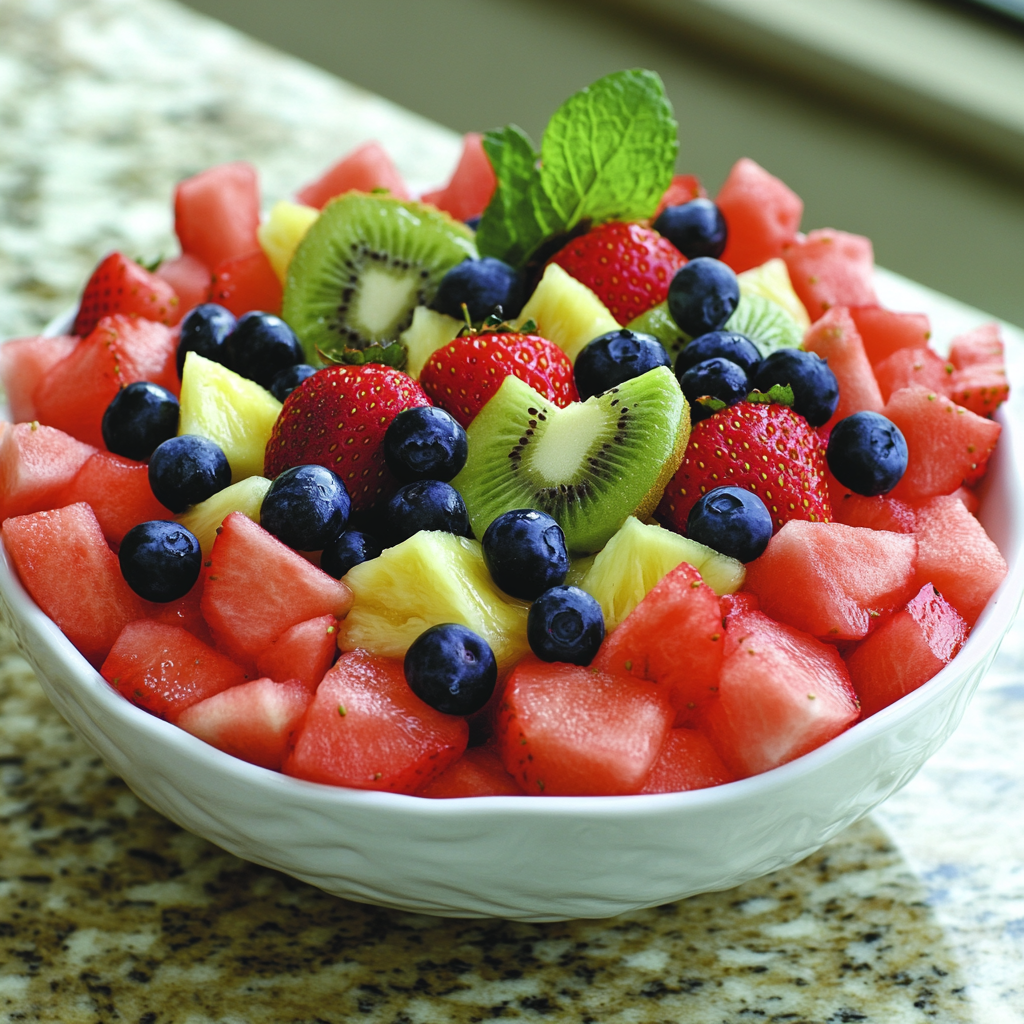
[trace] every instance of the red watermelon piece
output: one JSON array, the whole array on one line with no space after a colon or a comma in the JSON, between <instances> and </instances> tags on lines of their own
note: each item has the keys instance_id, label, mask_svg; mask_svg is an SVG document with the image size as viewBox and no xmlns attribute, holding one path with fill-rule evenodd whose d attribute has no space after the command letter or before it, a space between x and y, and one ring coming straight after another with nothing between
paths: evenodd
<instances>
[{"instance_id":1,"label":"red watermelon piece","mask_svg":"<svg viewBox=\"0 0 1024 1024\"><path fill-rule=\"evenodd\" d=\"M509 796L524 795L522 790L511 775L506 771L496 750L488 746L467 749L459 758L417 793L418 796L434 799L445 799L482 796Z\"/></svg>"},{"instance_id":2,"label":"red watermelon piece","mask_svg":"<svg viewBox=\"0 0 1024 1024\"><path fill-rule=\"evenodd\" d=\"M196 306L209 301L211 282L211 270L195 256L183 254L172 259L163 261L155 272L156 276L169 283L176 293L180 301L180 310L182 316Z\"/></svg>"},{"instance_id":3,"label":"red watermelon piece","mask_svg":"<svg viewBox=\"0 0 1024 1024\"><path fill-rule=\"evenodd\" d=\"M901 348L926 348L931 335L930 322L926 314L894 312L873 304L862 306L850 306L850 313L861 336L868 359L874 366Z\"/></svg>"},{"instance_id":4,"label":"red watermelon piece","mask_svg":"<svg viewBox=\"0 0 1024 1024\"><path fill-rule=\"evenodd\" d=\"M457 220L464 221L481 215L487 206L496 186L496 178L482 144L482 135L478 133L467 133L463 138L463 147L458 164L446 187L425 193L421 197L421 201L431 204L448 213Z\"/></svg>"},{"instance_id":5,"label":"red watermelon piece","mask_svg":"<svg viewBox=\"0 0 1024 1024\"><path fill-rule=\"evenodd\" d=\"M179 627L187 631L209 646L213 646L214 642L207 625L201 614L202 580L202 578L184 597L172 602L160 603L145 602L145 619Z\"/></svg>"},{"instance_id":6,"label":"red watermelon piece","mask_svg":"<svg viewBox=\"0 0 1024 1024\"><path fill-rule=\"evenodd\" d=\"M411 794L423 788L462 754L468 742L468 726L464 718L442 714L416 697L406 683L402 663L357 651L344 654L322 680L282 769L287 775L327 784Z\"/></svg>"},{"instance_id":7,"label":"red watermelon piece","mask_svg":"<svg viewBox=\"0 0 1024 1024\"><path fill-rule=\"evenodd\" d=\"M873 281L874 266L872 242L865 237L829 228L813 230L804 237L788 243L782 255L786 263L793 287L812 320L816 320L834 306L859 306L877 304Z\"/></svg>"},{"instance_id":8,"label":"red watermelon piece","mask_svg":"<svg viewBox=\"0 0 1024 1024\"><path fill-rule=\"evenodd\" d=\"M979 415L988 416L1009 396L1009 386L1006 372L1004 347L998 323L988 323L955 338L951 345L950 362L954 369L948 390L950 397L958 404L966 407Z\"/></svg>"},{"instance_id":9,"label":"red watermelon piece","mask_svg":"<svg viewBox=\"0 0 1024 1024\"><path fill-rule=\"evenodd\" d=\"M84 464L97 450L59 430L33 422L7 425L0 436L0 520L54 508L67 503L63 500L64 492Z\"/></svg>"},{"instance_id":10,"label":"red watermelon piece","mask_svg":"<svg viewBox=\"0 0 1024 1024\"><path fill-rule=\"evenodd\" d=\"M40 381L49 369L68 356L77 343L79 338L73 336L39 337L14 338L0 346L0 382L7 396L11 421L15 423L29 422L38 418L33 399L33 394Z\"/></svg>"},{"instance_id":11,"label":"red watermelon piece","mask_svg":"<svg viewBox=\"0 0 1024 1024\"><path fill-rule=\"evenodd\" d=\"M497 713L496 736L503 764L527 793L535 795L614 795L640 792L676 716L661 687L626 675L612 676L589 667L543 662L530 655L518 663L508 681Z\"/></svg>"},{"instance_id":12,"label":"red watermelon piece","mask_svg":"<svg viewBox=\"0 0 1024 1024\"><path fill-rule=\"evenodd\" d=\"M833 512L833 521L849 526L905 534L913 534L916 524L916 517L913 507L901 501L882 495L869 497L848 492L829 473L829 488Z\"/></svg>"},{"instance_id":13,"label":"red watermelon piece","mask_svg":"<svg viewBox=\"0 0 1024 1024\"><path fill-rule=\"evenodd\" d=\"M233 162L213 167L179 183L174 197L175 229L183 254L195 257L204 266L212 268L226 260L245 255L259 248L257 234L260 218L260 196L256 171L249 163Z\"/></svg>"},{"instance_id":14,"label":"red watermelon piece","mask_svg":"<svg viewBox=\"0 0 1024 1024\"><path fill-rule=\"evenodd\" d=\"M239 257L235 257L217 264L213 272L209 300L223 306L237 316L250 311L257 310L278 315L281 309L283 292L280 280L262 249L257 249Z\"/></svg>"},{"instance_id":15,"label":"red watermelon piece","mask_svg":"<svg viewBox=\"0 0 1024 1024\"><path fill-rule=\"evenodd\" d=\"M276 641L258 655L256 663L259 674L278 680L292 679L301 682L310 692L314 692L322 679L333 663L337 650L338 620L332 615L328 614L299 623L286 630Z\"/></svg>"},{"instance_id":16,"label":"red watermelon piece","mask_svg":"<svg viewBox=\"0 0 1024 1024\"><path fill-rule=\"evenodd\" d=\"M963 370L973 366L992 365L1003 365L1005 361L1005 352L999 324L991 321L954 338L950 350L950 361L956 370Z\"/></svg>"},{"instance_id":17,"label":"red watermelon piece","mask_svg":"<svg viewBox=\"0 0 1024 1024\"><path fill-rule=\"evenodd\" d=\"M860 702L862 719L876 713L927 682L958 653L969 631L963 619L931 584L927 582L904 609L857 646L846 658L850 678Z\"/></svg>"},{"instance_id":18,"label":"red watermelon piece","mask_svg":"<svg viewBox=\"0 0 1024 1024\"><path fill-rule=\"evenodd\" d=\"M306 686L296 680L278 682L268 678L261 678L230 687L187 707L177 718L178 726L214 747L249 763L279 771L291 740L303 718L312 699L312 694Z\"/></svg>"},{"instance_id":19,"label":"red watermelon piece","mask_svg":"<svg viewBox=\"0 0 1024 1024\"><path fill-rule=\"evenodd\" d=\"M181 627L145 619L140 619L124 626L100 670L104 678L130 702L159 717L174 721L186 708L245 681L244 670Z\"/></svg>"},{"instance_id":20,"label":"red watermelon piece","mask_svg":"<svg viewBox=\"0 0 1024 1024\"><path fill-rule=\"evenodd\" d=\"M672 728L640 792L646 794L678 792L706 788L734 781L736 777L726 766L710 741L704 734L694 728Z\"/></svg>"},{"instance_id":21,"label":"red watermelon piece","mask_svg":"<svg viewBox=\"0 0 1024 1024\"><path fill-rule=\"evenodd\" d=\"M124 627L143 613L142 602L130 589L122 577L117 558L107 545L98 522L88 505L80 503L66 507L7 519L2 526L3 541L25 588L46 615L52 619L85 658L95 665L101 663Z\"/></svg>"},{"instance_id":22,"label":"red watermelon piece","mask_svg":"<svg viewBox=\"0 0 1024 1024\"><path fill-rule=\"evenodd\" d=\"M874 371L884 401L888 402L893 393L907 387L922 387L943 395L950 395L953 367L929 348L901 348L875 365Z\"/></svg>"},{"instance_id":23,"label":"red watermelon piece","mask_svg":"<svg viewBox=\"0 0 1024 1024\"><path fill-rule=\"evenodd\" d=\"M663 195L652 219L656 219L668 206L681 205L689 202L697 198L707 198L707 192L696 175L688 174L674 175L670 185Z\"/></svg>"},{"instance_id":24,"label":"red watermelon piece","mask_svg":"<svg viewBox=\"0 0 1024 1024\"><path fill-rule=\"evenodd\" d=\"M298 192L296 198L299 203L320 209L330 200L348 191L356 190L369 193L377 189L386 189L396 198L405 200L411 198L403 179L385 149L375 140L362 145L331 167L317 180L307 185Z\"/></svg>"},{"instance_id":25,"label":"red watermelon piece","mask_svg":"<svg viewBox=\"0 0 1024 1024\"><path fill-rule=\"evenodd\" d=\"M905 604L912 592L917 546L913 536L848 526L838 523L813 523L792 519L772 539L761 557L748 565L745 587L758 596L761 609L769 616L812 635L829 639L860 639L869 633L881 615Z\"/></svg>"},{"instance_id":26,"label":"red watermelon piece","mask_svg":"<svg viewBox=\"0 0 1024 1024\"><path fill-rule=\"evenodd\" d=\"M728 240L721 257L737 273L759 266L768 260L782 255L784 247L795 240L803 210L803 202L792 190L749 158L740 158L732 168L716 199L728 227Z\"/></svg>"},{"instance_id":27,"label":"red watermelon piece","mask_svg":"<svg viewBox=\"0 0 1024 1024\"><path fill-rule=\"evenodd\" d=\"M99 263L87 283L81 297L72 333L79 336L89 335L104 317L120 314L137 316L167 325L177 324L182 312L179 298L169 283L118 252L113 252Z\"/></svg>"},{"instance_id":28,"label":"red watermelon piece","mask_svg":"<svg viewBox=\"0 0 1024 1024\"><path fill-rule=\"evenodd\" d=\"M963 486L953 492L953 496L958 498L972 515L976 515L980 507L980 500L975 492L967 487Z\"/></svg>"}]
</instances>

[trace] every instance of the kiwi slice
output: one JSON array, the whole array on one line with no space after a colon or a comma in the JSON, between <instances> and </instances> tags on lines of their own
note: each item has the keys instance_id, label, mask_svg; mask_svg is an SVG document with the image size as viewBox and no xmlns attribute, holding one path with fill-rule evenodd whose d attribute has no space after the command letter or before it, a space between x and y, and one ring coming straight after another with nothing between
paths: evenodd
<instances>
[{"instance_id":1,"label":"kiwi slice","mask_svg":"<svg viewBox=\"0 0 1024 1024\"><path fill-rule=\"evenodd\" d=\"M375 355L388 348L410 324L415 307L430 303L443 276L452 266L477 255L470 229L435 208L382 195L349 192L328 203L301 242L288 267L283 297L283 317L298 334L309 362L316 365L325 360L361 363L360 353L376 346ZM393 348L387 362L395 362L396 352ZM397 356L405 355L399 345Z\"/></svg>"},{"instance_id":2,"label":"kiwi slice","mask_svg":"<svg viewBox=\"0 0 1024 1024\"><path fill-rule=\"evenodd\" d=\"M551 514L562 527L571 555L584 555L600 550L632 514L644 518L654 512L663 490L680 464L689 436L689 407L671 370L661 366L584 402L559 408L514 376L509 376L468 427L469 455L466 465L452 483L464 498L475 535L481 537L495 517L511 509L532 508Z\"/></svg>"},{"instance_id":3,"label":"kiwi slice","mask_svg":"<svg viewBox=\"0 0 1024 1024\"><path fill-rule=\"evenodd\" d=\"M653 307L630 322L627 327L631 330L652 335L662 343L669 355L673 365L679 353L691 340L689 335L679 329L668 310L667 301Z\"/></svg>"},{"instance_id":4,"label":"kiwi slice","mask_svg":"<svg viewBox=\"0 0 1024 1024\"><path fill-rule=\"evenodd\" d=\"M804 331L794 318L776 302L757 294L741 294L739 304L725 325L724 330L737 332L746 336L755 344L763 358L781 348L798 348L802 345Z\"/></svg>"}]
</instances>

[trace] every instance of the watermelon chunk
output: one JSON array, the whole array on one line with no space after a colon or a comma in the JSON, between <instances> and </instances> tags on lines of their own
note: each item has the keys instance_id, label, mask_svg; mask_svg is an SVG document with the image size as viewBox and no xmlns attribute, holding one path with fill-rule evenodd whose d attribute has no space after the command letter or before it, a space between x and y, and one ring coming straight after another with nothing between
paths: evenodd
<instances>
[{"instance_id":1,"label":"watermelon chunk","mask_svg":"<svg viewBox=\"0 0 1024 1024\"><path fill-rule=\"evenodd\" d=\"M1001 337L999 323L991 322L980 326L953 339L950 349L950 361L956 370L963 370L973 366L990 365L1003 365L1005 360L1004 344Z\"/></svg>"},{"instance_id":2,"label":"watermelon chunk","mask_svg":"<svg viewBox=\"0 0 1024 1024\"><path fill-rule=\"evenodd\" d=\"M927 682L958 653L967 636L968 627L962 618L931 584L927 582L904 609L855 647L846 659L851 681L860 701L862 719L874 714Z\"/></svg>"},{"instance_id":3,"label":"watermelon chunk","mask_svg":"<svg viewBox=\"0 0 1024 1024\"><path fill-rule=\"evenodd\" d=\"M277 682L265 677L230 687L187 707L177 718L178 726L216 748L250 763L269 769L279 770L291 741L312 699L311 690L296 680Z\"/></svg>"},{"instance_id":4,"label":"watermelon chunk","mask_svg":"<svg viewBox=\"0 0 1024 1024\"><path fill-rule=\"evenodd\" d=\"M435 799L444 799L479 796L508 796L523 795L523 791L512 776L506 771L496 750L488 746L467 749L460 758L418 792L418 796Z\"/></svg>"},{"instance_id":5,"label":"watermelon chunk","mask_svg":"<svg viewBox=\"0 0 1024 1024\"><path fill-rule=\"evenodd\" d=\"M182 316L196 306L208 302L211 285L211 273L208 267L194 256L183 254L172 259L163 261L155 272L156 276L169 283L177 294L180 302L180 311Z\"/></svg>"},{"instance_id":6,"label":"watermelon chunk","mask_svg":"<svg viewBox=\"0 0 1024 1024\"><path fill-rule=\"evenodd\" d=\"M101 663L124 627L143 613L142 602L130 589L122 577L117 558L107 545L98 522L88 505L81 503L66 507L7 519L2 526L2 536L8 552L26 589L45 614L51 618L85 658L95 665Z\"/></svg>"},{"instance_id":7,"label":"watermelon chunk","mask_svg":"<svg viewBox=\"0 0 1024 1024\"><path fill-rule=\"evenodd\" d=\"M707 198L707 192L696 175L688 174L674 175L671 183L660 200L652 220L656 219L666 207L676 205L681 205L698 198Z\"/></svg>"},{"instance_id":8,"label":"watermelon chunk","mask_svg":"<svg viewBox=\"0 0 1024 1024\"><path fill-rule=\"evenodd\" d=\"M174 197L175 229L183 254L195 257L204 266L212 268L227 260L258 250L257 230L260 218L260 197L256 171L249 163L233 162L213 167L179 183Z\"/></svg>"},{"instance_id":9,"label":"watermelon chunk","mask_svg":"<svg viewBox=\"0 0 1024 1024\"><path fill-rule=\"evenodd\" d=\"M726 766L708 738L696 729L688 728L672 728L640 792L646 794L678 792L706 788L734 781L736 777Z\"/></svg>"},{"instance_id":10,"label":"watermelon chunk","mask_svg":"<svg viewBox=\"0 0 1024 1024\"><path fill-rule=\"evenodd\" d=\"M482 135L478 133L467 133L463 138L463 149L458 163L450 180L444 188L425 193L421 197L421 201L432 204L459 220L464 221L481 215L488 204L496 186L496 178L482 144Z\"/></svg>"},{"instance_id":11,"label":"watermelon chunk","mask_svg":"<svg viewBox=\"0 0 1024 1024\"><path fill-rule=\"evenodd\" d=\"M372 141L362 145L332 166L318 179L302 188L296 195L297 202L320 210L330 199L352 190L371 192L375 189L386 189L396 198L405 200L411 198L405 183L390 157L380 143Z\"/></svg>"},{"instance_id":12,"label":"watermelon chunk","mask_svg":"<svg viewBox=\"0 0 1024 1024\"><path fill-rule=\"evenodd\" d=\"M613 676L580 666L543 662L529 655L516 666L506 685L498 710L496 736L503 764L527 793L538 795L610 795L636 793L642 788L676 716L661 688L625 675Z\"/></svg>"},{"instance_id":13,"label":"watermelon chunk","mask_svg":"<svg viewBox=\"0 0 1024 1024\"><path fill-rule=\"evenodd\" d=\"M284 632L274 643L259 654L256 664L260 674L278 680L292 679L301 682L310 692L314 692L322 679L333 663L337 651L338 621L333 615L324 615L295 625Z\"/></svg>"},{"instance_id":14,"label":"watermelon chunk","mask_svg":"<svg viewBox=\"0 0 1024 1024\"><path fill-rule=\"evenodd\" d=\"M0 520L54 508L68 503L62 500L67 488L86 461L95 453L96 449L57 429L33 422L8 425L0 435Z\"/></svg>"},{"instance_id":15,"label":"watermelon chunk","mask_svg":"<svg viewBox=\"0 0 1024 1024\"><path fill-rule=\"evenodd\" d=\"M803 211L803 201L780 180L748 158L741 158L733 166L716 199L727 225L728 237L721 259L739 273L760 265L771 259L782 255L784 247L795 239Z\"/></svg>"},{"instance_id":16,"label":"watermelon chunk","mask_svg":"<svg viewBox=\"0 0 1024 1024\"><path fill-rule=\"evenodd\" d=\"M114 252L101 261L85 286L73 326L73 334L84 337L93 331L102 318L117 314L132 315L170 325L176 324L181 318L180 300L172 286L166 281L118 252Z\"/></svg>"},{"instance_id":17,"label":"watermelon chunk","mask_svg":"<svg viewBox=\"0 0 1024 1024\"><path fill-rule=\"evenodd\" d=\"M708 706L702 721L715 748L726 765L739 777L754 775L793 760L837 736L857 720L860 709L845 666L834 648L754 610L730 617L727 623L719 699Z\"/></svg>"},{"instance_id":18,"label":"watermelon chunk","mask_svg":"<svg viewBox=\"0 0 1024 1024\"><path fill-rule=\"evenodd\" d=\"M245 660L254 659L292 626L327 614L343 618L352 602L351 590L342 582L334 579L278 540L239 511L225 517L207 564L202 602L202 612L215 637L233 656Z\"/></svg>"},{"instance_id":19,"label":"watermelon chunk","mask_svg":"<svg viewBox=\"0 0 1024 1024\"><path fill-rule=\"evenodd\" d=\"M442 714L421 701L407 686L401 661L381 658L357 651L343 655L322 680L282 769L286 774L320 783L411 794L424 787L464 752L468 739L468 726L464 718Z\"/></svg>"},{"instance_id":20,"label":"watermelon chunk","mask_svg":"<svg viewBox=\"0 0 1024 1024\"><path fill-rule=\"evenodd\" d=\"M185 596L173 602L159 603L145 602L145 619L183 628L209 646L213 646L214 642L207 625L201 614L202 581L200 580Z\"/></svg>"},{"instance_id":21,"label":"watermelon chunk","mask_svg":"<svg viewBox=\"0 0 1024 1024\"><path fill-rule=\"evenodd\" d=\"M1007 574L1007 565L1001 554L980 523L969 511L956 493L935 498L916 509L918 550L917 577L918 585L933 583L943 596L959 613L969 626L973 626L990 598Z\"/></svg>"},{"instance_id":22,"label":"watermelon chunk","mask_svg":"<svg viewBox=\"0 0 1024 1024\"><path fill-rule=\"evenodd\" d=\"M34 391L47 371L67 356L79 341L75 336L41 337L14 338L0 346L0 382L7 395L11 421L15 423L28 422L38 418L33 399Z\"/></svg>"},{"instance_id":23,"label":"watermelon chunk","mask_svg":"<svg viewBox=\"0 0 1024 1024\"><path fill-rule=\"evenodd\" d=\"M875 374L884 401L888 402L894 392L904 388L918 386L943 395L950 395L953 367L929 348L900 348L874 366Z\"/></svg>"},{"instance_id":24,"label":"watermelon chunk","mask_svg":"<svg viewBox=\"0 0 1024 1024\"><path fill-rule=\"evenodd\" d=\"M861 336L869 362L875 365L902 348L926 348L931 335L930 323L927 314L894 312L875 305L851 306L849 311Z\"/></svg>"},{"instance_id":25,"label":"watermelon chunk","mask_svg":"<svg viewBox=\"0 0 1024 1024\"><path fill-rule=\"evenodd\" d=\"M260 249L216 264L213 273L209 300L228 309L237 316L256 310L279 315L281 308L283 292L281 282L264 251Z\"/></svg>"},{"instance_id":26,"label":"watermelon chunk","mask_svg":"<svg viewBox=\"0 0 1024 1024\"><path fill-rule=\"evenodd\" d=\"M186 708L245 681L244 670L181 627L140 618L123 627L100 670L102 676L129 701L159 717L174 721Z\"/></svg>"},{"instance_id":27,"label":"watermelon chunk","mask_svg":"<svg viewBox=\"0 0 1024 1024\"><path fill-rule=\"evenodd\" d=\"M980 507L980 500L975 492L968 487L962 486L953 492L953 496L958 498L972 515L977 515Z\"/></svg>"},{"instance_id":28,"label":"watermelon chunk","mask_svg":"<svg viewBox=\"0 0 1024 1024\"><path fill-rule=\"evenodd\" d=\"M810 231L806 237L789 243L782 254L788 268L793 287L813 322L834 306L851 306L872 305L877 303L873 282L873 248L870 239L829 228Z\"/></svg>"},{"instance_id":29,"label":"watermelon chunk","mask_svg":"<svg viewBox=\"0 0 1024 1024\"><path fill-rule=\"evenodd\" d=\"M885 496L864 496L848 492L830 476L829 487L833 513L833 521L849 526L905 534L912 534L917 526L914 508L902 501Z\"/></svg>"},{"instance_id":30,"label":"watermelon chunk","mask_svg":"<svg viewBox=\"0 0 1024 1024\"><path fill-rule=\"evenodd\" d=\"M867 635L881 615L905 604L912 592L917 546L914 536L847 526L839 523L813 523L793 519L774 536L762 556L747 566L746 588L758 596L761 609L771 617L817 637L832 639L859 639Z\"/></svg>"},{"instance_id":31,"label":"watermelon chunk","mask_svg":"<svg viewBox=\"0 0 1024 1024\"><path fill-rule=\"evenodd\" d=\"M998 323L988 323L953 339L950 352L950 362L954 369L948 390L951 399L981 416L991 415L999 405L1008 398L1009 388L1005 365L1004 347Z\"/></svg>"}]
</instances>

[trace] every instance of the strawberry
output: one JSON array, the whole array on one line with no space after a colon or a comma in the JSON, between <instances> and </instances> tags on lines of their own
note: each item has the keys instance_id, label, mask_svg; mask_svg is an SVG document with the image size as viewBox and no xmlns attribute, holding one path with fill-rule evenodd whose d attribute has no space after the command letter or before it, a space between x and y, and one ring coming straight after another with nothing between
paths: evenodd
<instances>
[{"instance_id":1,"label":"strawberry","mask_svg":"<svg viewBox=\"0 0 1024 1024\"><path fill-rule=\"evenodd\" d=\"M389 423L404 409L431 404L420 385L405 373L388 367L370 364L362 367L336 365L319 371L307 379L288 396L267 444L265 458L265 475L271 478L296 465L319 464L329 468L341 478L348 490L354 510L368 509L399 486L385 464L382 449L383 438Z\"/></svg>"},{"instance_id":2,"label":"strawberry","mask_svg":"<svg viewBox=\"0 0 1024 1024\"><path fill-rule=\"evenodd\" d=\"M652 229L636 223L609 222L573 240L551 258L550 262L556 263L572 276L595 292L616 319L624 325L666 299L673 275L688 261L671 242Z\"/></svg>"},{"instance_id":3,"label":"strawberry","mask_svg":"<svg viewBox=\"0 0 1024 1024\"><path fill-rule=\"evenodd\" d=\"M484 333L459 337L432 354L420 376L422 388L435 404L446 410L464 426L468 426L497 390L506 376L514 375L561 408L579 399L570 359L556 344L536 335L509 333Z\"/></svg>"},{"instance_id":4,"label":"strawberry","mask_svg":"<svg viewBox=\"0 0 1024 1024\"><path fill-rule=\"evenodd\" d=\"M655 516L665 525L684 534L690 509L704 493L723 485L746 487L761 497L774 519L775 533L790 519L830 522L832 513L826 482L824 448L821 439L805 419L787 406L744 402L713 414L693 427L682 464L666 489Z\"/></svg>"},{"instance_id":5,"label":"strawberry","mask_svg":"<svg viewBox=\"0 0 1024 1024\"><path fill-rule=\"evenodd\" d=\"M116 314L132 314L170 326L177 324L181 314L180 303L177 295L169 283L118 252L114 252L101 261L87 283L82 296L72 332L79 336L89 335L103 317Z\"/></svg>"}]
</instances>

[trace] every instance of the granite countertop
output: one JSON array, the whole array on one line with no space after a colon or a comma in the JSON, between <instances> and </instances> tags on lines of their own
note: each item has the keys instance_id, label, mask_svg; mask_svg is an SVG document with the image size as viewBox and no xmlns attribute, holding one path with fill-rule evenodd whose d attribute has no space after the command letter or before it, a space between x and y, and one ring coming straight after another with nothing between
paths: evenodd
<instances>
[{"instance_id":1,"label":"granite countertop","mask_svg":"<svg viewBox=\"0 0 1024 1024\"><path fill-rule=\"evenodd\" d=\"M344 902L273 871L252 866L183 831L143 805L67 727L48 703L8 635L0 636L0 1021L146 1024L481 1021L489 1019L622 1022L865 1021L893 1024L930 1020L998 1024L1024 1020L1024 763L1017 753L1024 730L1024 629L1013 632L955 736L904 791L802 864L735 889L603 921L544 924L438 920ZM444 180L458 152L458 140L448 132L163 0L5 0L0 6L0 336L31 333L72 300L98 256L117 246L144 257L173 252L167 201L175 180L220 160L246 158L258 165L268 201L284 197L359 140L380 138L414 186Z\"/></svg>"}]
</instances>

